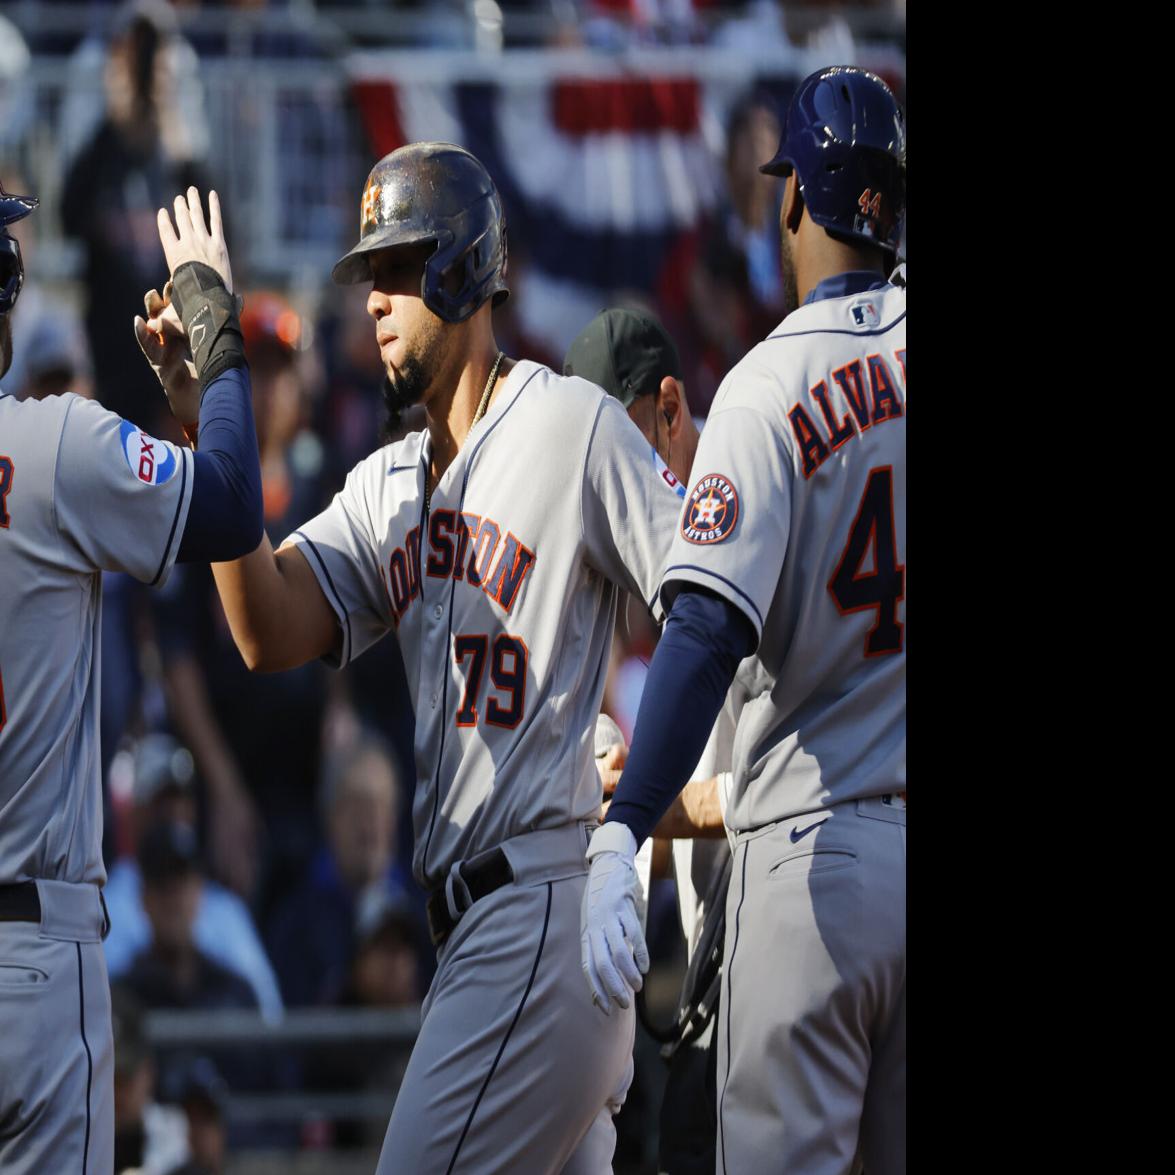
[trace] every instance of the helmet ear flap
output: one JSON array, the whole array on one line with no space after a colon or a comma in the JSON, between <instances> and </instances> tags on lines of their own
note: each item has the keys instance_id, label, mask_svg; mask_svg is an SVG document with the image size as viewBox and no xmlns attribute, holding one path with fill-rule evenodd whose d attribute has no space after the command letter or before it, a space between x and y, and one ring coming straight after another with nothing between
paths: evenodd
<instances>
[{"instance_id":1,"label":"helmet ear flap","mask_svg":"<svg viewBox=\"0 0 1175 1175\"><path fill-rule=\"evenodd\" d=\"M449 264L439 275L438 287L451 301L457 301L469 282L469 256L467 255Z\"/></svg>"},{"instance_id":2,"label":"helmet ear flap","mask_svg":"<svg viewBox=\"0 0 1175 1175\"><path fill-rule=\"evenodd\" d=\"M19 243L4 227L0 232L0 315L6 315L13 309L23 286L24 272Z\"/></svg>"},{"instance_id":3,"label":"helmet ear flap","mask_svg":"<svg viewBox=\"0 0 1175 1175\"><path fill-rule=\"evenodd\" d=\"M492 295L492 304L495 308L509 299L509 290L507 286L509 259L506 224L504 216L500 222L501 262L499 269L497 287Z\"/></svg>"},{"instance_id":4,"label":"helmet ear flap","mask_svg":"<svg viewBox=\"0 0 1175 1175\"><path fill-rule=\"evenodd\" d=\"M447 222L448 237L426 268L424 301L433 312L452 324L466 321L488 298L493 297L495 307L509 294L503 279L502 266L503 260L500 206L483 199Z\"/></svg>"}]
</instances>

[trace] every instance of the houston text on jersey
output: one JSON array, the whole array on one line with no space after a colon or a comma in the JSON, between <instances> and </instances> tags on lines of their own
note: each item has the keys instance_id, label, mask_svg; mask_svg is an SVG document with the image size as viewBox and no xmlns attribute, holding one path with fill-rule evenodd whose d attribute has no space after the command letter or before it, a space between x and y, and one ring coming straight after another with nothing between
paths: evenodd
<instances>
[{"instance_id":1,"label":"houston text on jersey","mask_svg":"<svg viewBox=\"0 0 1175 1175\"><path fill-rule=\"evenodd\" d=\"M491 518L439 508L429 518L429 549L425 571L429 578L458 580L483 591L498 603L507 615L511 612L537 556L518 539ZM406 537L405 546L396 548L387 561L385 587L397 626L413 600L421 595L419 528L413 528Z\"/></svg>"}]
</instances>

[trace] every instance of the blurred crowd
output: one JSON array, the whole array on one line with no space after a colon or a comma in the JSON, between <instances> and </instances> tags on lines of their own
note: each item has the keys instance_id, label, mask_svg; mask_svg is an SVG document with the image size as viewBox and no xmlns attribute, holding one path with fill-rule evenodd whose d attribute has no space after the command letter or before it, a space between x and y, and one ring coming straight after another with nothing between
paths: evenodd
<instances>
[{"instance_id":1,"label":"blurred crowd","mask_svg":"<svg viewBox=\"0 0 1175 1175\"><path fill-rule=\"evenodd\" d=\"M234 1050L151 1050L143 1015L166 1009L254 1009L273 1022L289 1007L411 1008L420 1004L436 964L423 917L424 896L410 874L414 780L413 723L404 671L394 640L385 639L341 673L317 663L273 676L249 674L236 651L208 567L178 564L164 588L151 591L125 575L104 574L102 732L110 936L105 943L115 1002L119 1170L218 1172L230 1137L224 1114L226 1091L341 1089L398 1078L378 1063L324 1054L313 1061ZM21 170L18 80L31 52L70 53L70 81L60 118L61 229L80 251L80 270L68 289L40 278L31 220L18 226L28 279L13 321L15 360L4 387L22 398L74 393L96 399L154 435L185 443L130 328L144 294L166 276L154 214L188 184L218 186L198 80L200 58L226 50L222 37L184 30L164 0L89 5L105 14L90 32L27 19L33 5L17 0L0 17L0 175L6 191L38 194ZM330 288L308 305L295 291L251 283L247 267L238 274L262 468L265 526L274 546L328 502L352 466L382 441L381 363L362 287ZM703 418L724 373L781 318L777 181L757 172L779 140L778 103L753 91L734 105L723 131L722 201L676 243L653 292L627 301L658 313L679 347L692 413ZM727 7L705 0L566 0L564 10L543 0L543 12L562 13L559 39L606 46L618 37L690 41L708 37L735 48L770 35L787 38L784 8L770 0ZM619 619L604 707L630 735L656 633L643 606L633 602ZM562 356L526 336L509 304L494 322L505 351L562 368ZM283 22L255 52L328 52L313 23ZM852 38L833 5L806 5L829 12L811 35ZM511 285L525 286L526 241L511 238ZM335 1122L330 1142L369 1142L353 1124ZM301 16L335 10L334 0L287 5ZM278 0L239 0L224 7L286 9ZM675 920L671 899L656 906L651 917ZM350 0L348 10L382 7L373 0ZM423 12L433 6L408 0L396 8ZM220 6L188 0L179 11Z\"/></svg>"},{"instance_id":2,"label":"blurred crowd","mask_svg":"<svg viewBox=\"0 0 1175 1175\"><path fill-rule=\"evenodd\" d=\"M439 48L485 47L486 26L497 24L497 44L583 45L610 50L628 44L719 44L733 48L763 45L764 40L786 44L817 43L830 50L831 59L854 40L853 24L865 16L870 29L899 30L904 26L905 0L812 0L786 5L773 0L488 0L476 6L457 0L169 0L189 28L193 44L201 55L230 53L304 55L310 48L329 53L343 47L410 43ZM126 0L6 0L4 6L26 31L32 51L58 53L73 49L86 31L76 20L79 12L98 23Z\"/></svg>"}]
</instances>

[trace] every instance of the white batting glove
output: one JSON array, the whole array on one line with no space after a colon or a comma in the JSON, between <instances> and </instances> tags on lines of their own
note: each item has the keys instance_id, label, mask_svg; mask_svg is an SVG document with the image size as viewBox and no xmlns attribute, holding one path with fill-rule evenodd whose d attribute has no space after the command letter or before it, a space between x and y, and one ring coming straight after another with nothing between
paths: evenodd
<instances>
[{"instance_id":1,"label":"white batting glove","mask_svg":"<svg viewBox=\"0 0 1175 1175\"><path fill-rule=\"evenodd\" d=\"M629 1008L631 995L643 986L643 975L649 968L649 957L636 906L637 877L633 862L637 848L635 837L627 826L617 821L600 825L593 835L586 854L590 867L581 913L581 954L583 969L595 1004L606 1014L610 1014L612 999L622 1008Z\"/></svg>"}]
</instances>

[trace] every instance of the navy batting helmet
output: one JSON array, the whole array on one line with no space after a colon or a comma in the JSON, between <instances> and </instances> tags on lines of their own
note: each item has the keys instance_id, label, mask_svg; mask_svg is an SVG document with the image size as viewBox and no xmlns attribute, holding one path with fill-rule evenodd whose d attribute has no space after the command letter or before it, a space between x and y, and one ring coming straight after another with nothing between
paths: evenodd
<instances>
[{"instance_id":1,"label":"navy batting helmet","mask_svg":"<svg viewBox=\"0 0 1175 1175\"><path fill-rule=\"evenodd\" d=\"M496 306L510 295L505 282L507 260L505 224L500 198L487 170L471 153L454 144L426 141L401 147L382 158L369 173L362 197L360 239L354 248L333 267L332 276L339 285L371 281L370 253L390 246L435 243L435 250L426 262L421 285L422 300L438 317L455 324L466 320L491 296Z\"/></svg>"},{"instance_id":2,"label":"navy batting helmet","mask_svg":"<svg viewBox=\"0 0 1175 1175\"><path fill-rule=\"evenodd\" d=\"M889 87L878 76L857 67L837 66L819 70L801 82L789 105L776 156L759 170L766 174L786 176L794 169L811 220L834 233L895 250L905 201L905 119Z\"/></svg>"},{"instance_id":3,"label":"navy batting helmet","mask_svg":"<svg viewBox=\"0 0 1175 1175\"><path fill-rule=\"evenodd\" d=\"M39 201L35 198L8 194L0 185L0 316L11 311L16 302L23 285L24 273L19 243L7 232L7 226L31 213L38 205Z\"/></svg>"}]
</instances>

